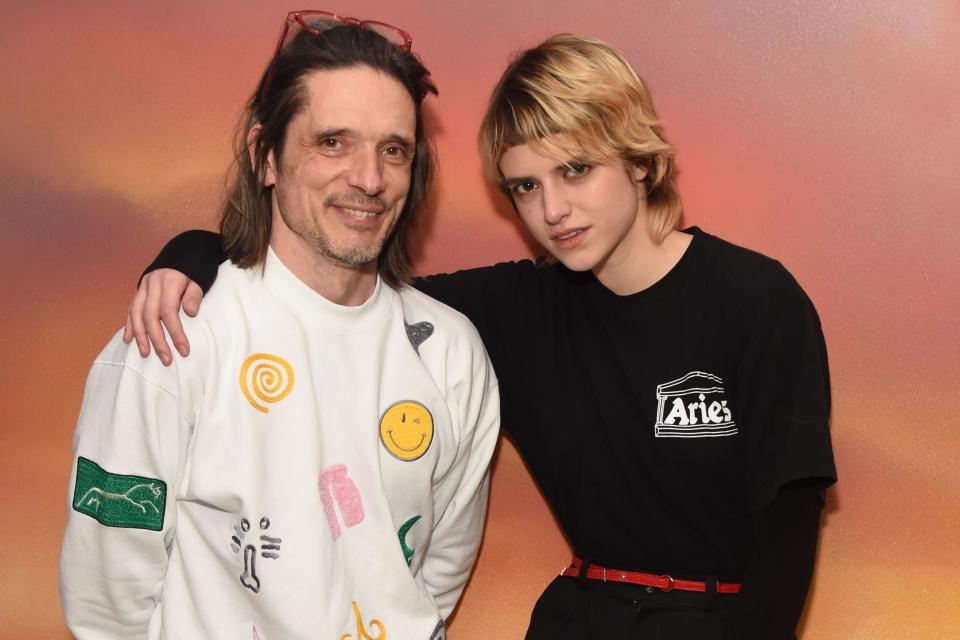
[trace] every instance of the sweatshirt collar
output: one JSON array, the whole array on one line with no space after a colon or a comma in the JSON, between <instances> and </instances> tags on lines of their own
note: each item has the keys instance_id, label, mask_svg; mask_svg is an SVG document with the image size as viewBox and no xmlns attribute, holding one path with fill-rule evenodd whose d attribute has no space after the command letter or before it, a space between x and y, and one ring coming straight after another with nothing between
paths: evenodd
<instances>
[{"instance_id":1,"label":"sweatshirt collar","mask_svg":"<svg viewBox=\"0 0 960 640\"><path fill-rule=\"evenodd\" d=\"M385 285L378 274L374 291L365 302L357 306L343 306L330 301L311 288L287 268L271 247L268 248L263 268L263 280L266 286L297 314L312 322L318 322L327 328L344 333L352 333L362 331L388 314L391 306L394 293L390 287Z\"/></svg>"}]
</instances>

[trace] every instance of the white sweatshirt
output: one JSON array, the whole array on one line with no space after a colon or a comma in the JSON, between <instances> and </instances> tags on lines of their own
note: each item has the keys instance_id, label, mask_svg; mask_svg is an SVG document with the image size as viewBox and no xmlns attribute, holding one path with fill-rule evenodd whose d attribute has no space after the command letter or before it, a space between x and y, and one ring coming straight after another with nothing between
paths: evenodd
<instances>
[{"instance_id":1,"label":"white sweatshirt","mask_svg":"<svg viewBox=\"0 0 960 640\"><path fill-rule=\"evenodd\" d=\"M288 271L271 250L263 268L243 270L225 262L197 318L183 317L193 353L164 368L156 358L143 359L117 335L97 358L89 375L74 441L75 460L68 496L68 519L61 560L61 595L67 622L77 638L284 639L298 638L428 640L444 637L443 620L450 614L470 573L481 537L488 491L488 468L499 428L499 402L493 370L475 329L461 314L408 287L397 291L379 283L370 299L358 307L340 307L321 297Z\"/></svg>"}]
</instances>

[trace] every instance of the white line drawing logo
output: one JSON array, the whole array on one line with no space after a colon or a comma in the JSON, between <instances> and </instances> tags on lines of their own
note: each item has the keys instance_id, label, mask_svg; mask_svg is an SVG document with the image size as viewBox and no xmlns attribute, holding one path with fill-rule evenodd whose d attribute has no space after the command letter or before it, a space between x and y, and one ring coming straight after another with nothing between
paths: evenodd
<instances>
[{"instance_id":1,"label":"white line drawing logo","mask_svg":"<svg viewBox=\"0 0 960 640\"><path fill-rule=\"evenodd\" d=\"M258 547L255 543L245 543L246 534L251 531L251 522L246 518L241 518L239 524L234 526L235 535L231 536L231 549L236 553L240 553L242 548L244 566L244 570L240 577L240 583L254 593L259 593L261 586L261 582L256 569L256 559ZM260 557L268 559L278 559L282 539L261 534L259 547ZM262 532L268 530L271 524L268 517L264 516L259 520L259 527Z\"/></svg>"},{"instance_id":2,"label":"white line drawing logo","mask_svg":"<svg viewBox=\"0 0 960 640\"><path fill-rule=\"evenodd\" d=\"M680 378L657 386L657 398L658 402L655 434L657 438L677 437L686 438L698 438L736 435L739 432L726 398L722 379L716 375L698 371L693 371Z\"/></svg>"},{"instance_id":3,"label":"white line drawing logo","mask_svg":"<svg viewBox=\"0 0 960 640\"><path fill-rule=\"evenodd\" d=\"M101 504L101 498L110 501L125 501L140 509L143 513L147 513L147 505L151 508L155 514L160 512L154 501L159 500L162 492L156 485L143 483L133 486L122 494L108 492L96 487L89 489L80 500L80 504L86 506L95 505L94 512L98 511ZM144 500L135 500L130 496L135 493L144 496Z\"/></svg>"}]
</instances>

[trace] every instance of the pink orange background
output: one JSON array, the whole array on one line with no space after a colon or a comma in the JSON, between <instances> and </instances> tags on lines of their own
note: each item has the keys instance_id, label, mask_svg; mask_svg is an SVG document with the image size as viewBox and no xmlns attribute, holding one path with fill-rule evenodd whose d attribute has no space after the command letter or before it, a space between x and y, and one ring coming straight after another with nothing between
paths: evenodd
<instances>
[{"instance_id":1,"label":"pink orange background","mask_svg":"<svg viewBox=\"0 0 960 640\"><path fill-rule=\"evenodd\" d=\"M442 92L432 105L441 166L434 202L435 216L421 238L421 271L449 270L528 254L504 205L483 184L473 141L486 98L511 53L560 30L595 35L622 49L651 84L668 133L678 149L687 222L781 259L803 284L821 312L831 357L834 396L833 435L841 481L830 497L813 593L802 628L804 638L855 640L960 638L960 441L956 435L960 391L960 273L957 206L960 197L960 6L953 0L808 2L621 0L600 3L508 1L409 3L339 0L325 9L397 23L409 31ZM273 48L287 6L273 1L170 2L7 3L0 26L0 188L3 327L0 344L3 409L0 433L0 618L5 638L66 638L58 603L56 565L65 514L71 438L87 367L121 321L138 272L168 237L184 228L215 225L234 118ZM567 547L510 446L505 443L495 470L489 524L480 560L450 631L461 640L520 638L535 597L569 557Z\"/></svg>"}]
</instances>

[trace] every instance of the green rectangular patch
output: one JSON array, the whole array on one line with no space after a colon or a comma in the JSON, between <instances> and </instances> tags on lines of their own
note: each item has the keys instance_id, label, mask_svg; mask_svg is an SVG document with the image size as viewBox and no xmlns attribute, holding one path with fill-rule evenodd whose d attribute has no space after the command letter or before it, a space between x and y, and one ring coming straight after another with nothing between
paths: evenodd
<instances>
[{"instance_id":1,"label":"green rectangular patch","mask_svg":"<svg viewBox=\"0 0 960 640\"><path fill-rule=\"evenodd\" d=\"M73 509L89 516L106 526L161 531L163 526L167 489L166 483L161 480L131 475L121 475L108 472L92 461L79 456L73 504Z\"/></svg>"}]
</instances>

